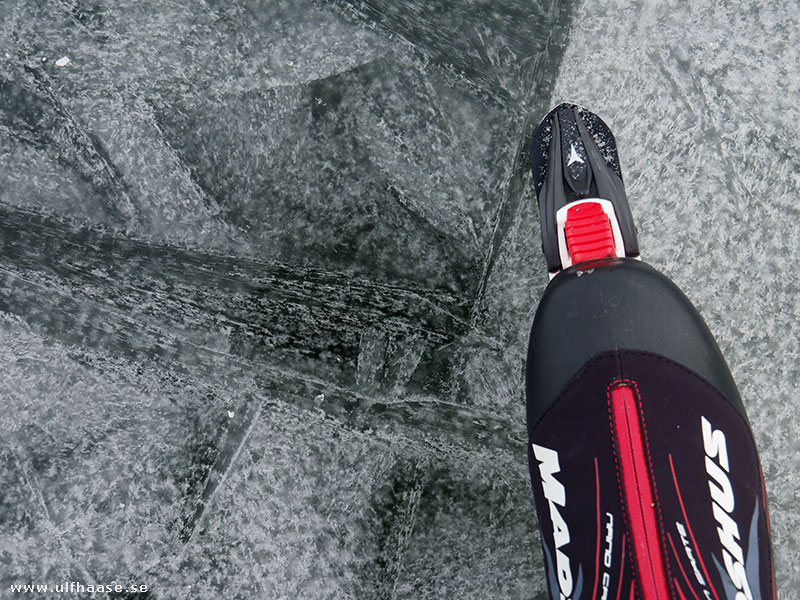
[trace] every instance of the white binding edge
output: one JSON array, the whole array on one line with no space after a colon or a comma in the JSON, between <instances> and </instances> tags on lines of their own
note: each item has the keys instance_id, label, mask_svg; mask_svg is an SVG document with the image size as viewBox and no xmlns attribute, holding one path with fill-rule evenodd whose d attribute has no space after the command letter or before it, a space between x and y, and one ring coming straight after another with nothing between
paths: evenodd
<instances>
[{"instance_id":1,"label":"white binding edge","mask_svg":"<svg viewBox=\"0 0 800 600\"><path fill-rule=\"evenodd\" d=\"M600 205L603 211L608 217L612 228L616 257L623 258L626 256L625 248L619 224L611 201L598 198L590 198L586 199L578 200L561 207L556 213L556 219L559 254L563 271L573 264L567 247L565 231L568 210L581 204L590 203L596 203ZM549 274L551 280L561 271L557 271Z\"/></svg>"}]
</instances>

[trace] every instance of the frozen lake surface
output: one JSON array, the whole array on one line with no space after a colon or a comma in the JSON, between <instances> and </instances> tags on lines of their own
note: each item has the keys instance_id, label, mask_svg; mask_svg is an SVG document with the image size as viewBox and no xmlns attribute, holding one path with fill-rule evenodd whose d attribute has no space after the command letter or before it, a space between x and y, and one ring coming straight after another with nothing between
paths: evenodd
<instances>
[{"instance_id":1,"label":"frozen lake surface","mask_svg":"<svg viewBox=\"0 0 800 600\"><path fill-rule=\"evenodd\" d=\"M798 443L800 203L800 19L795 6L774 2L573 2L370 0L115 2L108 0L5 0L0 9L0 585L73 581L148 585L147 598L512 598L546 598L544 571L526 462L523 372L529 326L547 280L525 147L534 123L557 101L575 101L598 113L614 130L644 259L673 278L707 318L741 390L761 454L770 505L776 576L781 598L800 599L800 447Z\"/></svg>"}]
</instances>

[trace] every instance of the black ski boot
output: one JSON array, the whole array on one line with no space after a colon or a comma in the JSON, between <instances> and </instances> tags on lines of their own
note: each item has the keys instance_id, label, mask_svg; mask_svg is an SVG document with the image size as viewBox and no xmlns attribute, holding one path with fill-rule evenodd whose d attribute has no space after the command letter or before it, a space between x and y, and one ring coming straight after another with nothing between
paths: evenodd
<instances>
[{"instance_id":1,"label":"black ski boot","mask_svg":"<svg viewBox=\"0 0 800 600\"><path fill-rule=\"evenodd\" d=\"M615 139L598 116L576 105L562 104L549 113L536 129L529 151L539 205L544 252L551 279L535 315L529 345L526 386L530 468L552 599L747 600L775 598L765 489L755 445L739 393L718 347L705 323L685 295L666 277L639 260L638 240L625 193Z\"/></svg>"}]
</instances>

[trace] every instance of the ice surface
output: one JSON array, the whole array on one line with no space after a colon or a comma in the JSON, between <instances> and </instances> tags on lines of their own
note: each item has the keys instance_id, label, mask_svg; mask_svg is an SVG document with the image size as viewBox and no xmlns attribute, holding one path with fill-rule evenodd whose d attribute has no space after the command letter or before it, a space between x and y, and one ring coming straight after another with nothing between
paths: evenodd
<instances>
[{"instance_id":1,"label":"ice surface","mask_svg":"<svg viewBox=\"0 0 800 600\"><path fill-rule=\"evenodd\" d=\"M116 2L10 0L0 3L0 495L0 583L80 581L146 583L152 598L545 598L546 587L527 473L522 381L528 328L546 281L524 144L535 122L557 101L576 101L599 113L614 129L645 259L674 278L708 319L741 389L761 451L770 502L778 587L785 598L800 598L800 508L797 398L800 147L797 143L800 24L793 8L775 2L611 3L381 0Z\"/></svg>"}]
</instances>

